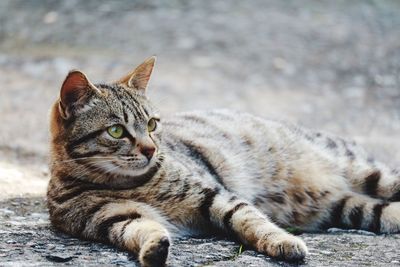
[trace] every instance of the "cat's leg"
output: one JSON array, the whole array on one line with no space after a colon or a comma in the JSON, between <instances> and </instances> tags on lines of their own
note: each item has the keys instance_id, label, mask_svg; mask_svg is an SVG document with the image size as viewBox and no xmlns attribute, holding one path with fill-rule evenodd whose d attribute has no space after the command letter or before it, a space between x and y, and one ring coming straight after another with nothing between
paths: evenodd
<instances>
[{"instance_id":1,"label":"cat's leg","mask_svg":"<svg viewBox=\"0 0 400 267\"><path fill-rule=\"evenodd\" d=\"M69 205L67 210L58 209L50 208L53 224L67 233L87 239L110 243L118 247L136 254L142 266L163 266L167 258L170 242L170 235L166 228L162 224L164 220L153 208L145 204L132 201L122 200L111 201L107 199L100 198L76 199L77 205L82 205L84 202L85 208ZM73 198L72 200L66 202L74 202Z\"/></svg>"},{"instance_id":2,"label":"cat's leg","mask_svg":"<svg viewBox=\"0 0 400 267\"><path fill-rule=\"evenodd\" d=\"M330 208L326 211L325 216L321 216L320 228L325 229L333 227L348 229L360 229L378 233L395 233L400 232L400 202L388 202L384 200L369 197L360 193L347 192L338 200L333 202Z\"/></svg>"},{"instance_id":3,"label":"cat's leg","mask_svg":"<svg viewBox=\"0 0 400 267\"><path fill-rule=\"evenodd\" d=\"M260 252L276 258L291 261L301 260L307 255L307 249L305 243L299 238L288 233L270 221L268 217L251 204L224 190L220 190L218 194L214 195L211 199L206 199L207 206L210 219L215 225L238 238L244 243L253 247Z\"/></svg>"}]
</instances>

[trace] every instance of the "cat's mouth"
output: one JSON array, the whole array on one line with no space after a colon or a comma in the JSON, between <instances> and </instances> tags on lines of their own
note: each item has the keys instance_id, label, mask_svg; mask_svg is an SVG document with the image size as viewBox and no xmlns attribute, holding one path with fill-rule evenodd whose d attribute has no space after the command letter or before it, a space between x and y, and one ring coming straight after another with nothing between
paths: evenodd
<instances>
[{"instance_id":1,"label":"cat's mouth","mask_svg":"<svg viewBox=\"0 0 400 267\"><path fill-rule=\"evenodd\" d=\"M116 164L122 166L120 167L124 167L128 166L128 168L133 168L137 169L138 168L140 169L152 164L154 160L154 158L149 159L145 158L139 158L133 155L121 155L117 157L119 159L116 163L115 161Z\"/></svg>"},{"instance_id":2,"label":"cat's mouth","mask_svg":"<svg viewBox=\"0 0 400 267\"><path fill-rule=\"evenodd\" d=\"M135 161L143 162L141 161L149 163L151 162L151 158L150 160L146 159L143 158L143 159L136 157L138 156L132 155L120 155L117 157L120 161L125 162L137 162Z\"/></svg>"}]
</instances>

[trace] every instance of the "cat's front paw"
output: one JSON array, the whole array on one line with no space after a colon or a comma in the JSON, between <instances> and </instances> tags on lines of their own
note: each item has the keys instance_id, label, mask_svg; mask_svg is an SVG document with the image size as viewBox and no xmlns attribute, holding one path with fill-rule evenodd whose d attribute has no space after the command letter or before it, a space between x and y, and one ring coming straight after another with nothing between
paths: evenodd
<instances>
[{"instance_id":1,"label":"cat's front paw","mask_svg":"<svg viewBox=\"0 0 400 267\"><path fill-rule=\"evenodd\" d=\"M299 261L305 258L308 252L307 248L304 242L299 238L289 234L285 233L280 233L278 234L270 235L264 239L260 239L257 243L257 248L259 252L263 252L270 256L281 260L290 261Z\"/></svg>"},{"instance_id":2,"label":"cat's front paw","mask_svg":"<svg viewBox=\"0 0 400 267\"><path fill-rule=\"evenodd\" d=\"M169 238L166 236L163 237L147 241L141 249L139 254L139 258L140 262L143 267L149 267L164 266L167 259L170 242Z\"/></svg>"}]
</instances>

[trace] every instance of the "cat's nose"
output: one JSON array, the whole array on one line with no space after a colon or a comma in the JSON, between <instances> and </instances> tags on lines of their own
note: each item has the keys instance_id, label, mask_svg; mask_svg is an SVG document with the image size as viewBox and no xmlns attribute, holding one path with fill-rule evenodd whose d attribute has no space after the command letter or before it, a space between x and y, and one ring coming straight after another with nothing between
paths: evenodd
<instances>
[{"instance_id":1,"label":"cat's nose","mask_svg":"<svg viewBox=\"0 0 400 267\"><path fill-rule=\"evenodd\" d=\"M153 157L154 154L156 149L154 148L156 147L148 146L144 146L140 148L140 152L149 160Z\"/></svg>"}]
</instances>

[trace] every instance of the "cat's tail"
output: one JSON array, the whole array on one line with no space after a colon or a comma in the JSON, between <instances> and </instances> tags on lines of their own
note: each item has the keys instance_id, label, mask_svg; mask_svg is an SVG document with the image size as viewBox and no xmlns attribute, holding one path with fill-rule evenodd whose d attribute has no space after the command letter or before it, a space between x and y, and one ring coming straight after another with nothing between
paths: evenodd
<instances>
[{"instance_id":1,"label":"cat's tail","mask_svg":"<svg viewBox=\"0 0 400 267\"><path fill-rule=\"evenodd\" d=\"M345 229L358 229L370 231L376 233L393 233L400 232L400 202L388 202L384 200L372 198L358 193L348 193L337 201L333 202L325 217L320 225L321 230L333 227Z\"/></svg>"}]
</instances>

